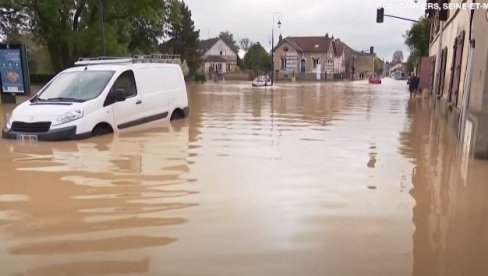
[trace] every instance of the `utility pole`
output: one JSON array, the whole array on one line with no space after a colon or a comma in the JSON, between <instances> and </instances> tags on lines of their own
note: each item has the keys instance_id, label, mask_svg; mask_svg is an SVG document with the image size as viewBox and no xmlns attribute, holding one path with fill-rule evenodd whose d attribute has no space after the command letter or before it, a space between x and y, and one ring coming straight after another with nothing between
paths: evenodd
<instances>
[{"instance_id":1,"label":"utility pole","mask_svg":"<svg viewBox=\"0 0 488 276\"><path fill-rule=\"evenodd\" d=\"M275 52L274 45L274 31L275 21L276 15L279 15L279 18L277 24L279 29L281 28L281 24L282 24L281 20L283 16L282 15L280 12L275 12L273 15L272 35L271 40L271 51L272 65L271 84L273 87L274 83L274 76L275 72L274 63L274 50ZM266 86L266 82L265 80L265 84Z\"/></svg>"},{"instance_id":2,"label":"utility pole","mask_svg":"<svg viewBox=\"0 0 488 276\"><path fill-rule=\"evenodd\" d=\"M444 21L440 21L440 33L437 39L438 39L438 46L436 58L435 72L435 76L433 88L434 100L434 104L438 103L437 102L437 98L441 95L442 91L438 91L440 87L440 78L441 72L440 68L442 56L442 41L444 25Z\"/></svg>"},{"instance_id":3,"label":"utility pole","mask_svg":"<svg viewBox=\"0 0 488 276\"><path fill-rule=\"evenodd\" d=\"M106 56L105 36L104 27L103 7L103 3L102 0L99 0L99 9L101 24L101 41L102 55L105 56Z\"/></svg>"}]
</instances>

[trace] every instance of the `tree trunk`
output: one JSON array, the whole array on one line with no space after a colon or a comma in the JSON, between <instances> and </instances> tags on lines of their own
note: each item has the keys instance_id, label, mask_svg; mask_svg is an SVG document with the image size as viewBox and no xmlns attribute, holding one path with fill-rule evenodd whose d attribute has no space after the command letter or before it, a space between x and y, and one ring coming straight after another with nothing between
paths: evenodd
<instances>
[{"instance_id":1,"label":"tree trunk","mask_svg":"<svg viewBox=\"0 0 488 276\"><path fill-rule=\"evenodd\" d=\"M62 64L62 60L60 51L58 45L60 45L56 42L52 42L48 41L47 43L48 51L49 53L52 66L53 69L55 73L57 73L61 71L63 67Z\"/></svg>"}]
</instances>

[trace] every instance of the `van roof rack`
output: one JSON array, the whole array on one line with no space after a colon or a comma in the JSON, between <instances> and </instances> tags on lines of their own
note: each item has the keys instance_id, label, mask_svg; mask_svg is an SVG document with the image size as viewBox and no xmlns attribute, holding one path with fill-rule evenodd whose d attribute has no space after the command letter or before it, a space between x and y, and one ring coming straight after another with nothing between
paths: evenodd
<instances>
[{"instance_id":1,"label":"van roof rack","mask_svg":"<svg viewBox=\"0 0 488 276\"><path fill-rule=\"evenodd\" d=\"M93 65L100 64L117 64L140 63L164 63L181 64L181 55L171 54L158 54L142 55L138 54L131 57L114 57L104 56L92 58L86 57L79 58L74 64L77 66Z\"/></svg>"}]
</instances>

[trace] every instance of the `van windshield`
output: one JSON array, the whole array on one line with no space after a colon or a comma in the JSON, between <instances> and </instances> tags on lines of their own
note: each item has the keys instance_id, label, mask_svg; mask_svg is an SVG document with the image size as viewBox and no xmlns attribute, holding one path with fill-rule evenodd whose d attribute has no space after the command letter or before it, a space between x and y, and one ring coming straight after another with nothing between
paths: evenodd
<instances>
[{"instance_id":1,"label":"van windshield","mask_svg":"<svg viewBox=\"0 0 488 276\"><path fill-rule=\"evenodd\" d=\"M59 75L51 82L46 86L42 90L32 101L51 101L74 102L82 102L93 99L99 96L102 92L112 77L115 71L76 71L72 72L66 72Z\"/></svg>"}]
</instances>

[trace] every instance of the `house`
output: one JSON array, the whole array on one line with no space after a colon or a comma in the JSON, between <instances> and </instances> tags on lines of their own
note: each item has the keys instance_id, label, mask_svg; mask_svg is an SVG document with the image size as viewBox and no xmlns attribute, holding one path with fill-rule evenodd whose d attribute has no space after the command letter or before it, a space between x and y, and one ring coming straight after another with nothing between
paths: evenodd
<instances>
[{"instance_id":1,"label":"house","mask_svg":"<svg viewBox=\"0 0 488 276\"><path fill-rule=\"evenodd\" d=\"M362 51L363 52L354 52L353 55L352 62L353 66L352 70L354 74L354 79L363 79L368 78L374 75L375 69L375 60L376 56L374 53L370 52L366 52Z\"/></svg>"},{"instance_id":2,"label":"house","mask_svg":"<svg viewBox=\"0 0 488 276\"><path fill-rule=\"evenodd\" d=\"M478 158L488 159L488 85L487 81L488 67L488 38L486 34L488 30L488 15L485 9L444 9L436 10L427 8L426 13L430 23L431 33L429 51L429 57L423 57L421 65L421 83L433 85L421 88L429 90L434 94L437 104L435 105L439 112L448 122L461 139L463 148L472 153ZM458 5L466 2L462 0L427 0L428 3L434 3ZM470 38L474 40L475 49L470 49ZM488 1L484 0L475 2L486 5ZM472 59L468 58L471 51Z\"/></svg>"},{"instance_id":3,"label":"house","mask_svg":"<svg viewBox=\"0 0 488 276\"><path fill-rule=\"evenodd\" d=\"M237 68L237 61L238 57L236 51L230 46L225 43L222 39L218 38L211 38L213 39L201 40L200 43L200 50L202 57L202 64L201 68L204 72L208 72L213 73L217 71L221 74L223 74L231 72L235 72Z\"/></svg>"},{"instance_id":4,"label":"house","mask_svg":"<svg viewBox=\"0 0 488 276\"><path fill-rule=\"evenodd\" d=\"M278 78L287 77L291 75L296 75L305 79L321 79L325 77L329 78L334 75L343 77L347 74L351 74L353 70L354 54L360 54L339 39L327 34L324 36L303 36L280 38L278 43L274 50L274 68Z\"/></svg>"}]
</instances>

